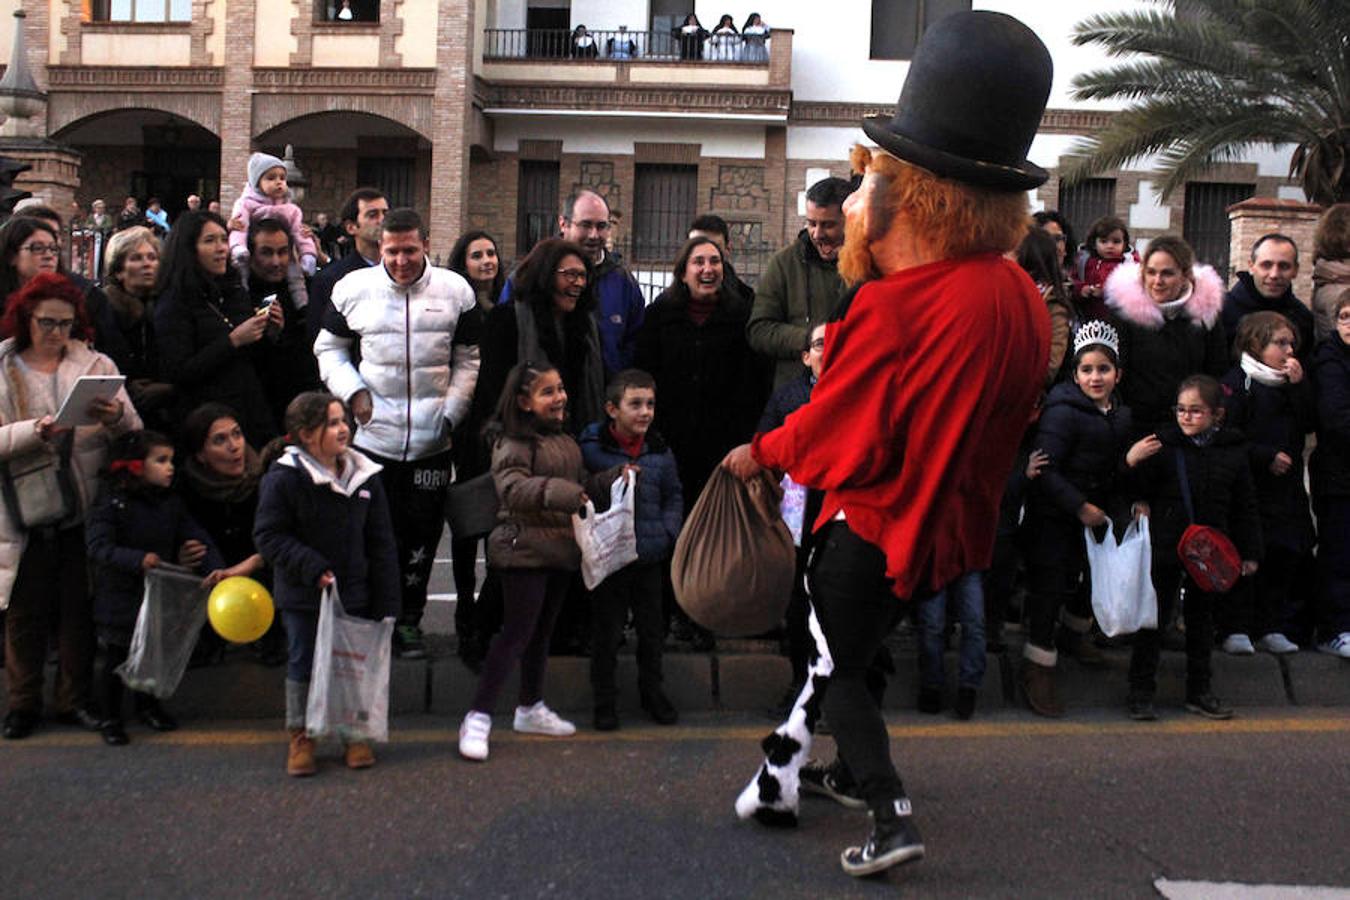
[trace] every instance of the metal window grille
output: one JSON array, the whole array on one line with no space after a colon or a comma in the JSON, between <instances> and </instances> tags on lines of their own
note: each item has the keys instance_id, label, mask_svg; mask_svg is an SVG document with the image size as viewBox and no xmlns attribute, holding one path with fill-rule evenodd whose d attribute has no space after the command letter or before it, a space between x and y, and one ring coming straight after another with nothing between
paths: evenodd
<instances>
[{"instance_id":1,"label":"metal window grille","mask_svg":"<svg viewBox=\"0 0 1350 900\"><path fill-rule=\"evenodd\" d=\"M559 163L555 161L522 161L519 166L516 248L518 258L523 258L540 240L557 234L556 218L559 204Z\"/></svg>"},{"instance_id":2,"label":"metal window grille","mask_svg":"<svg viewBox=\"0 0 1350 900\"><path fill-rule=\"evenodd\" d=\"M415 160L411 158L367 157L357 159L357 184L373 186L382 191L387 198L390 208L413 207L415 203L414 176Z\"/></svg>"},{"instance_id":3,"label":"metal window grille","mask_svg":"<svg viewBox=\"0 0 1350 900\"><path fill-rule=\"evenodd\" d=\"M671 263L687 237L689 222L697 215L698 166L659 164L637 164L635 168L635 184L632 241L632 253L635 261Z\"/></svg>"},{"instance_id":4,"label":"metal window grille","mask_svg":"<svg viewBox=\"0 0 1350 900\"><path fill-rule=\"evenodd\" d=\"M1108 178L1087 179L1071 185L1060 182L1058 211L1069 221L1075 235L1082 241L1094 221L1101 217L1114 214L1116 180Z\"/></svg>"},{"instance_id":5,"label":"metal window grille","mask_svg":"<svg viewBox=\"0 0 1350 900\"><path fill-rule=\"evenodd\" d=\"M1229 268L1231 228L1227 207L1255 195L1255 184L1192 182L1186 185L1183 236L1195 252L1197 261L1211 264L1225 281L1229 276Z\"/></svg>"}]
</instances>

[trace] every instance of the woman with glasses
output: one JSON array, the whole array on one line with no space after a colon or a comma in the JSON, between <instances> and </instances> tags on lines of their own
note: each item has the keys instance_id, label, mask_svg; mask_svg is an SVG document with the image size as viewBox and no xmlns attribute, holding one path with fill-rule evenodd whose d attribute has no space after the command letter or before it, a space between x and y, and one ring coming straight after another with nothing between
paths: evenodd
<instances>
[{"instance_id":1,"label":"woman with glasses","mask_svg":"<svg viewBox=\"0 0 1350 900\"><path fill-rule=\"evenodd\" d=\"M228 264L229 249L226 223L212 212L185 213L170 234L158 281L159 297L152 317L161 379L175 386L183 412L211 400L233 407L249 444L260 447L279 432L261 377L268 353L275 352L275 341L285 323L281 302L255 308L235 269Z\"/></svg>"},{"instance_id":2,"label":"woman with glasses","mask_svg":"<svg viewBox=\"0 0 1350 900\"><path fill-rule=\"evenodd\" d=\"M5 739L24 738L38 726L42 714L44 665L49 634L56 628L59 659L55 695L55 719L96 731L102 722L89 705L94 651L94 631L85 555L84 516L96 492L96 481L113 437L142 425L124 389L108 400L95 400L84 412L89 423L74 428L58 426L54 419L79 377L118 375L116 364L87 345L90 329L80 289L65 277L45 269L30 277L23 288L8 296L0 330L5 339L0 344L0 459L11 475L49 463L61 469L58 479L71 487L66 509L52 512L58 518L23 523L8 501L0 504L0 608L8 607L5 634L5 654L9 707L2 726Z\"/></svg>"},{"instance_id":3,"label":"woman with glasses","mask_svg":"<svg viewBox=\"0 0 1350 900\"><path fill-rule=\"evenodd\" d=\"M579 244L554 238L539 242L512 275L513 291L510 300L495 307L487 317L480 346L481 364L471 417L481 422L489 419L510 370L519 362L546 362L558 368L567 391L568 429L574 434L603 416L604 392L604 368L598 327L592 312L595 305L594 270L588 256Z\"/></svg>"},{"instance_id":4,"label":"woman with glasses","mask_svg":"<svg viewBox=\"0 0 1350 900\"><path fill-rule=\"evenodd\" d=\"M1137 433L1146 435L1172 422L1177 385L1191 374L1202 373L1219 379L1229 367L1229 350L1220 318L1225 288L1211 266L1197 265L1191 247L1179 236L1165 235L1151 240L1140 263L1127 262L1116 269L1105 284L1107 304L1114 316L1120 339L1120 366L1129 375L1121 381L1120 391L1124 404L1132 410Z\"/></svg>"}]
</instances>

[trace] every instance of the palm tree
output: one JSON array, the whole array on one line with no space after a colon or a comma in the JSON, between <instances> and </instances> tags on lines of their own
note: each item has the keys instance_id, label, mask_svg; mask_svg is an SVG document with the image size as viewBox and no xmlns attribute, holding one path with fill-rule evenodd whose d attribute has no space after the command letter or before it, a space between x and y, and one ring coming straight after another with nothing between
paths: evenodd
<instances>
[{"instance_id":1,"label":"palm tree","mask_svg":"<svg viewBox=\"0 0 1350 900\"><path fill-rule=\"evenodd\" d=\"M1111 57L1131 57L1110 68L1081 74L1073 82L1075 100L1130 100L1100 134L1073 147L1079 157L1062 175L1071 182L1155 153L1164 197L1215 163L1238 161L1245 149L1263 145L1294 145L1289 177L1299 180L1308 199L1323 206L1350 199L1350 3L1345 0L1153 0L1160 9L1093 16L1075 26L1074 44L1102 46Z\"/></svg>"}]
</instances>

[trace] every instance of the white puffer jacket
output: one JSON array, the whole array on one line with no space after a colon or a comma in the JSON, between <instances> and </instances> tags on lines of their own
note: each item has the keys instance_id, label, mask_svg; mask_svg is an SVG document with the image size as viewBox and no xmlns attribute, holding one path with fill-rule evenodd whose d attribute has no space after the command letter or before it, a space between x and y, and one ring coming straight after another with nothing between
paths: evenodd
<instances>
[{"instance_id":1,"label":"white puffer jacket","mask_svg":"<svg viewBox=\"0 0 1350 900\"><path fill-rule=\"evenodd\" d=\"M104 463L111 440L122 432L142 428L141 421L124 388L118 391L117 398L123 405L122 418L113 426L93 425L76 427L71 459L82 519L97 494L99 470ZM14 358L19 351L13 338L0 342L0 460L8 460L44 445L37 432L38 411L20 405L24 390L15 386ZM64 399L81 376L119 375L116 365L106 356L91 349L80 340L67 341L66 350L56 372L56 395ZM0 501L0 611L8 606L19 562L25 548L27 535L11 518L4 504Z\"/></svg>"},{"instance_id":2,"label":"white puffer jacket","mask_svg":"<svg viewBox=\"0 0 1350 900\"><path fill-rule=\"evenodd\" d=\"M451 430L468 415L479 368L479 315L474 291L459 274L428 264L419 280L405 287L394 282L381 264L346 274L333 289L332 302L314 346L322 379L331 392L346 401L361 390L370 391L373 407L372 420L359 427L354 443L362 449L390 460L416 460L449 449ZM352 363L352 344L359 344L360 366Z\"/></svg>"}]
</instances>

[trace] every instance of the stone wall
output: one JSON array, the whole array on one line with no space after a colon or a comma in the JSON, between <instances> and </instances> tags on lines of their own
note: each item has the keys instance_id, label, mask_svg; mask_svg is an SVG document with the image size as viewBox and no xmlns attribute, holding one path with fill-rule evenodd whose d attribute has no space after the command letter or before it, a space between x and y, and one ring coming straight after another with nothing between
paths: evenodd
<instances>
[{"instance_id":1,"label":"stone wall","mask_svg":"<svg viewBox=\"0 0 1350 900\"><path fill-rule=\"evenodd\" d=\"M109 212L114 213L121 209L123 201L130 191L133 173L144 169L144 150L138 146L86 146L81 147L83 158L80 187L74 196L86 213L94 199L104 199Z\"/></svg>"}]
</instances>

